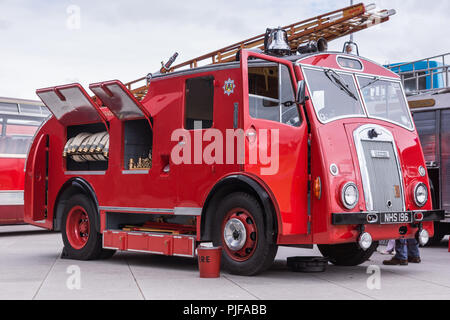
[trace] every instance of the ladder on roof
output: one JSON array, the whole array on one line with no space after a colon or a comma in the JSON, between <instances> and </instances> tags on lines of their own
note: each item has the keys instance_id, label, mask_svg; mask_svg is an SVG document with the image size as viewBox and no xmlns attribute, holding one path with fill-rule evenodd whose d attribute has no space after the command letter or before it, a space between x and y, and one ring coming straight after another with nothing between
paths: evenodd
<instances>
[{"instance_id":1,"label":"ladder on roof","mask_svg":"<svg viewBox=\"0 0 450 320\"><path fill-rule=\"evenodd\" d=\"M365 5L361 3L324 14L286 26L282 28L287 31L289 43L292 50L296 50L301 45L313 40L317 40L321 38L331 41L388 21L390 16L396 14L395 10L377 10L376 4ZM195 68L203 64L217 64L235 61L238 51L244 49L259 49L264 50L264 42L265 34L261 34L256 36L190 60L174 66L169 69L169 73L184 68ZM132 86L147 79L144 77L131 82L126 85L136 96L139 99L144 97L148 89L146 85L133 90Z\"/></svg>"}]
</instances>

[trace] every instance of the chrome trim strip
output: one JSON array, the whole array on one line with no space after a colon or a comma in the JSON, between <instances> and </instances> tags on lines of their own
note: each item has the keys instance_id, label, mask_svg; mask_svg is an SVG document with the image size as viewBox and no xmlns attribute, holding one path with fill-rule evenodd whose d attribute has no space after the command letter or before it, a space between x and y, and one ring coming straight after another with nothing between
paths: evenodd
<instances>
[{"instance_id":1,"label":"chrome trim strip","mask_svg":"<svg viewBox=\"0 0 450 320\"><path fill-rule=\"evenodd\" d=\"M183 257L192 258L196 256L194 255L189 255L177 254L173 254L173 256L179 257Z\"/></svg>"},{"instance_id":2,"label":"chrome trim strip","mask_svg":"<svg viewBox=\"0 0 450 320\"><path fill-rule=\"evenodd\" d=\"M123 212L131 212L154 213L161 213L178 215L183 216L201 216L203 208L191 207L177 207L173 209L155 208L143 208L121 207L112 207L102 206L98 208L102 211Z\"/></svg>"},{"instance_id":3,"label":"chrome trim strip","mask_svg":"<svg viewBox=\"0 0 450 320\"><path fill-rule=\"evenodd\" d=\"M0 206L19 206L24 205L24 191L0 191Z\"/></svg>"},{"instance_id":4,"label":"chrome trim strip","mask_svg":"<svg viewBox=\"0 0 450 320\"><path fill-rule=\"evenodd\" d=\"M177 207L173 210L175 211L175 215L179 215L194 216L201 216L202 212L203 209L201 208L182 207L181 207Z\"/></svg>"},{"instance_id":5,"label":"chrome trim strip","mask_svg":"<svg viewBox=\"0 0 450 320\"><path fill-rule=\"evenodd\" d=\"M401 197L403 205L403 211L406 211L406 206L404 184L400 160L394 138L391 132L385 128L378 125L370 124L368 125L364 125L355 130L353 135L359 163L361 176L363 183L363 188L367 211L374 211L374 207L372 195L372 191L370 185L370 180L363 148L362 141L375 141L379 142L381 141L393 143L393 147L399 175L401 187ZM370 139L368 137L367 132L372 129L379 130L384 133L376 138Z\"/></svg>"},{"instance_id":6,"label":"chrome trim strip","mask_svg":"<svg viewBox=\"0 0 450 320\"><path fill-rule=\"evenodd\" d=\"M99 176L102 175L106 175L106 171L66 171L64 174L67 176L84 176L95 175Z\"/></svg>"},{"instance_id":7,"label":"chrome trim strip","mask_svg":"<svg viewBox=\"0 0 450 320\"><path fill-rule=\"evenodd\" d=\"M152 213L174 213L174 210L172 209L151 208L141 208L121 207L99 207L100 210L105 211L110 211L129 212L129 211L133 212Z\"/></svg>"},{"instance_id":8,"label":"chrome trim strip","mask_svg":"<svg viewBox=\"0 0 450 320\"><path fill-rule=\"evenodd\" d=\"M125 175L144 175L149 174L150 171L148 170L126 170L122 171L122 174Z\"/></svg>"}]
</instances>

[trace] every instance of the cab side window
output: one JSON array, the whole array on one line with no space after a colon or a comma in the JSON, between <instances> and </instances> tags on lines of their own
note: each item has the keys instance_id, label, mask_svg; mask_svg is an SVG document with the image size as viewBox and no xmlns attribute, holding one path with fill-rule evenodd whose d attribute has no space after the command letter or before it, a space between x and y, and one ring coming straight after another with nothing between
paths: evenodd
<instances>
[{"instance_id":1,"label":"cab side window","mask_svg":"<svg viewBox=\"0 0 450 320\"><path fill-rule=\"evenodd\" d=\"M206 77L200 77L186 80L186 90L185 94L186 98L185 115L185 127L187 130L191 130L195 129L195 123L201 122L203 130L204 129L212 128L213 124L214 90L214 79L211 75Z\"/></svg>"},{"instance_id":2,"label":"cab side window","mask_svg":"<svg viewBox=\"0 0 450 320\"><path fill-rule=\"evenodd\" d=\"M249 66L249 100L250 116L256 119L261 119L278 122L297 127L301 125L301 119L299 113L297 104L295 102L295 95L289 70L287 66L275 64L265 64L260 66Z\"/></svg>"}]
</instances>

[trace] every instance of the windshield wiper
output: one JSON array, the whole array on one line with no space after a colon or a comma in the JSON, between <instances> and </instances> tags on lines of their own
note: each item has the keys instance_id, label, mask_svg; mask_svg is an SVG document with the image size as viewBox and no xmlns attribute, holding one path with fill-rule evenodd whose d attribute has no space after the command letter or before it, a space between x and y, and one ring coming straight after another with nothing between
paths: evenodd
<instances>
[{"instance_id":1,"label":"windshield wiper","mask_svg":"<svg viewBox=\"0 0 450 320\"><path fill-rule=\"evenodd\" d=\"M381 78L379 77L374 77L373 81L372 81L365 86L360 89L362 90L368 87L381 80Z\"/></svg>"},{"instance_id":2,"label":"windshield wiper","mask_svg":"<svg viewBox=\"0 0 450 320\"><path fill-rule=\"evenodd\" d=\"M333 70L329 69L325 71L325 74L329 79L332 82L337 86L343 91L347 93L350 97L358 101L358 99L355 94L351 91L349 87L345 82L340 75L339 75Z\"/></svg>"}]
</instances>

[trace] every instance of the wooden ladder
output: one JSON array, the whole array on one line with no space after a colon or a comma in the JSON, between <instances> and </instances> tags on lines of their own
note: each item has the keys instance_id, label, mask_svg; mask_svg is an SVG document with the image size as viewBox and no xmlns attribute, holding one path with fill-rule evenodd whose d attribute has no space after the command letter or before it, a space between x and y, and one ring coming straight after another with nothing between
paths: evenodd
<instances>
[{"instance_id":1,"label":"wooden ladder","mask_svg":"<svg viewBox=\"0 0 450 320\"><path fill-rule=\"evenodd\" d=\"M331 41L388 21L390 17L396 13L395 10L377 10L375 4L365 5L361 3L324 14L302 21L281 28L287 31L289 43L292 50L296 50L301 45L313 40L317 40L321 38ZM201 65L210 64L217 64L235 61L238 51L244 49L259 49L264 50L264 42L265 34L261 34L253 37L176 65L170 68L169 73L184 68L195 68ZM142 86L132 89L132 87L147 79L144 77L125 84L129 89L138 99L142 99L146 94L148 90L147 85Z\"/></svg>"}]
</instances>

